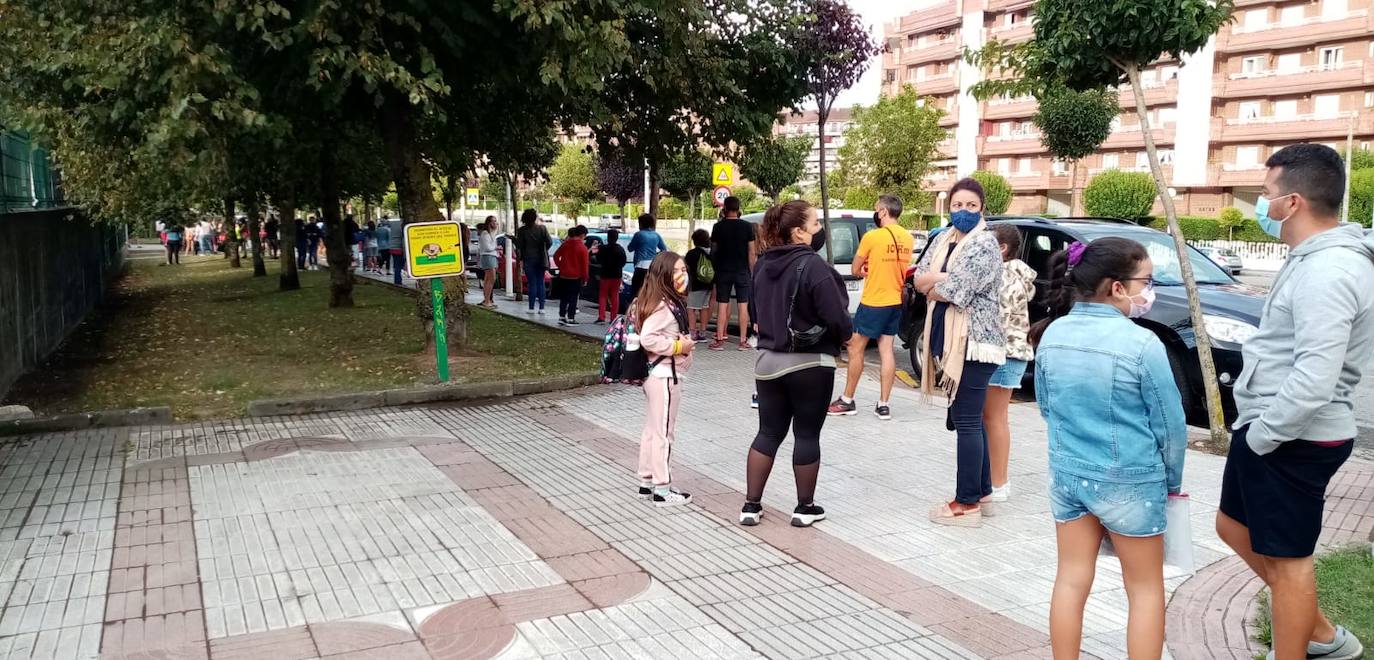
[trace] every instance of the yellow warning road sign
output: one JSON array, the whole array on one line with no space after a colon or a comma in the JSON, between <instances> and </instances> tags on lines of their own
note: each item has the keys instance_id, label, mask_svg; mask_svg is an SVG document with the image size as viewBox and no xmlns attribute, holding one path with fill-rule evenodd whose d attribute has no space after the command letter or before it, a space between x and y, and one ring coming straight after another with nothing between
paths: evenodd
<instances>
[{"instance_id":1,"label":"yellow warning road sign","mask_svg":"<svg viewBox=\"0 0 1374 660\"><path fill-rule=\"evenodd\" d=\"M413 223L405 226L405 236L406 259L411 276L417 279L424 279L462 275L464 265L463 248L459 224L455 222L430 222L428 223Z\"/></svg>"},{"instance_id":2,"label":"yellow warning road sign","mask_svg":"<svg viewBox=\"0 0 1374 660\"><path fill-rule=\"evenodd\" d=\"M730 187L734 186L736 182L735 176L734 165L727 163L714 163L712 169L712 185Z\"/></svg>"}]
</instances>

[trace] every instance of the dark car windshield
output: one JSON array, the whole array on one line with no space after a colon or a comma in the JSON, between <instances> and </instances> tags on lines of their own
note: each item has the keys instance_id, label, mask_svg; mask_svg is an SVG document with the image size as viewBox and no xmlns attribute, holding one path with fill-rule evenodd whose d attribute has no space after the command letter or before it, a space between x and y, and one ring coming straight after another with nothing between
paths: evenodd
<instances>
[{"instance_id":1,"label":"dark car windshield","mask_svg":"<svg viewBox=\"0 0 1374 660\"><path fill-rule=\"evenodd\" d=\"M853 217L849 215L832 215L830 222L830 234L827 239L833 252L833 263L838 264L851 264L856 253L862 234L873 226L872 219ZM763 214L749 214L743 218L757 226L761 223ZM824 255L824 248L820 254Z\"/></svg>"},{"instance_id":2,"label":"dark car windshield","mask_svg":"<svg viewBox=\"0 0 1374 660\"><path fill-rule=\"evenodd\" d=\"M1166 233L1155 231L1114 231L1108 227L1079 228L1090 241L1107 236L1118 236L1134 240L1144 245L1154 265L1153 277L1156 283L1163 285L1181 285L1183 281L1179 260L1171 237ZM1200 284L1232 284L1235 280L1228 275L1213 261L1196 249L1190 247L1188 251L1195 280Z\"/></svg>"}]
</instances>

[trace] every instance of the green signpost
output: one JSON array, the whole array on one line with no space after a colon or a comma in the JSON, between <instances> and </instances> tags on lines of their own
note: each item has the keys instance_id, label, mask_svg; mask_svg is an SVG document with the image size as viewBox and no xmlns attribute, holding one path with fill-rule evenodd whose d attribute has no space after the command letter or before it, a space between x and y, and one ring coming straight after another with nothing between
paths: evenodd
<instances>
[{"instance_id":1,"label":"green signpost","mask_svg":"<svg viewBox=\"0 0 1374 660\"><path fill-rule=\"evenodd\" d=\"M412 277L418 280L428 279L432 301L437 373L440 382L447 382L449 378L448 351L446 329L445 296L442 278L463 275L463 246L460 225L455 222L429 222L425 223L413 223L405 226L405 240L406 260Z\"/></svg>"}]
</instances>

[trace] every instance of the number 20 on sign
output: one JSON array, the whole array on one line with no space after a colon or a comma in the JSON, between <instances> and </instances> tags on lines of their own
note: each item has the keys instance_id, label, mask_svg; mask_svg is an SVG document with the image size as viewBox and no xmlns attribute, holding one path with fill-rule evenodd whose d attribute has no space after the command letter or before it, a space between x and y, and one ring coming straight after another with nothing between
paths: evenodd
<instances>
[{"instance_id":1,"label":"number 20 on sign","mask_svg":"<svg viewBox=\"0 0 1374 660\"><path fill-rule=\"evenodd\" d=\"M406 261L411 276L418 280L429 279L432 301L438 378L442 383L449 380L444 293L441 278L462 276L464 264L462 233L458 223L448 222L409 223L404 230Z\"/></svg>"}]
</instances>

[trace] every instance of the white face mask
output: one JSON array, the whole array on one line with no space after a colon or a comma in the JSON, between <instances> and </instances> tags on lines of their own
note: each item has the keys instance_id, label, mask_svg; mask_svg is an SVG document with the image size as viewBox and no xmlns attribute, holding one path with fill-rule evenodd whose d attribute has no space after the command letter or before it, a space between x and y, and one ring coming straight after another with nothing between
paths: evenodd
<instances>
[{"instance_id":1,"label":"white face mask","mask_svg":"<svg viewBox=\"0 0 1374 660\"><path fill-rule=\"evenodd\" d=\"M1139 318L1149 313L1156 299L1155 292L1153 286L1147 286L1140 294L1130 297L1130 311L1128 315L1131 318ZM1143 299L1143 302L1136 302L1137 297Z\"/></svg>"}]
</instances>

